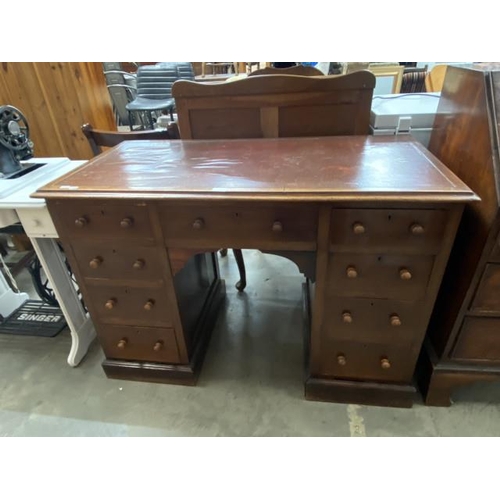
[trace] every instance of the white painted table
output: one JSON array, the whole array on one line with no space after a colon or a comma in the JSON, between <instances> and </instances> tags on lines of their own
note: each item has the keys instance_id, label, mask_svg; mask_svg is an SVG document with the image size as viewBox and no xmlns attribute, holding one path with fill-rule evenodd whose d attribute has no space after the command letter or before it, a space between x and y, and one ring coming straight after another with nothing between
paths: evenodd
<instances>
[{"instance_id":1,"label":"white painted table","mask_svg":"<svg viewBox=\"0 0 500 500\"><path fill-rule=\"evenodd\" d=\"M36 175L32 177L28 173L22 187L0 199L0 227L5 227L18 222L22 224L25 232L30 238L44 270L50 282L66 320L71 333L72 343L68 359L68 364L73 367L77 366L86 354L91 343L96 335L94 326L88 314L83 308L65 264L64 257L57 244L58 235L46 206L44 200L30 198L30 195L40 187L82 165L86 161L71 161L66 158L33 158L30 163L47 163L43 168L43 175Z\"/></svg>"}]
</instances>

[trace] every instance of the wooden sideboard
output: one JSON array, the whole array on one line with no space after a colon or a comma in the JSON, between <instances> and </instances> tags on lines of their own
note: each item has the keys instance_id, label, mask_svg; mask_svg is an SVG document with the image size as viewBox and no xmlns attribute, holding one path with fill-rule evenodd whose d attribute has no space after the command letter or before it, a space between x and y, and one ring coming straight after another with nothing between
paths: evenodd
<instances>
[{"instance_id":1,"label":"wooden sideboard","mask_svg":"<svg viewBox=\"0 0 500 500\"><path fill-rule=\"evenodd\" d=\"M111 101L103 73L102 63L94 62L0 62L0 105L8 104L19 108L27 119L30 129L30 137L34 144L35 156L40 157L67 157L74 160L90 159L93 155L87 140L80 130L83 123L91 123L96 129L117 130Z\"/></svg>"},{"instance_id":2,"label":"wooden sideboard","mask_svg":"<svg viewBox=\"0 0 500 500\"><path fill-rule=\"evenodd\" d=\"M255 248L290 258L307 278L304 285L306 334L305 349L306 362L305 391L307 399L411 407L415 390L413 382L414 369L464 204L477 198L470 189L415 141L393 137L336 137L233 140L149 141L125 142L88 162L85 166L40 189L34 196L47 198L48 207L84 295L106 358L102 366L109 377L160 382L194 384L224 292L214 253L220 247Z\"/></svg>"},{"instance_id":3,"label":"wooden sideboard","mask_svg":"<svg viewBox=\"0 0 500 500\"><path fill-rule=\"evenodd\" d=\"M500 379L500 168L499 145L500 119L500 64L465 67L448 66L434 127L428 148L477 193L482 200L467 207L457 234L457 243L453 249L429 328L428 341L422 355L419 373L426 404L438 406L449 406L451 392L455 387L478 381Z\"/></svg>"}]
</instances>

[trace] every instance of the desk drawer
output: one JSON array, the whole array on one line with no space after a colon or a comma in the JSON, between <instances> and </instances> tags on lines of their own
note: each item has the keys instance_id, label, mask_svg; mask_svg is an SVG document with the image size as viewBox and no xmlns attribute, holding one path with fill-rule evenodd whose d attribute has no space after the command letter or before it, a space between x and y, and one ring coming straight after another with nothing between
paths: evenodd
<instances>
[{"instance_id":1,"label":"desk drawer","mask_svg":"<svg viewBox=\"0 0 500 500\"><path fill-rule=\"evenodd\" d=\"M452 358L460 360L500 362L500 318L466 317L459 332L457 342L452 353Z\"/></svg>"},{"instance_id":2,"label":"desk drawer","mask_svg":"<svg viewBox=\"0 0 500 500\"><path fill-rule=\"evenodd\" d=\"M58 234L54 226L52 219L46 206L33 209L26 208L17 210L18 215L24 230L29 237L46 237L57 238Z\"/></svg>"},{"instance_id":3,"label":"desk drawer","mask_svg":"<svg viewBox=\"0 0 500 500\"><path fill-rule=\"evenodd\" d=\"M115 239L120 238L126 238L130 241L142 238L154 238L147 207L144 203L101 203L55 202L58 206L51 206L51 210L57 209L58 220L63 224L65 233L74 238L96 239L101 238Z\"/></svg>"},{"instance_id":4,"label":"desk drawer","mask_svg":"<svg viewBox=\"0 0 500 500\"><path fill-rule=\"evenodd\" d=\"M98 318L102 323L109 324L153 326L171 327L172 322L165 289L161 287L156 288L150 287L104 286L87 284L88 296L84 299L90 302L91 313L97 314Z\"/></svg>"},{"instance_id":5,"label":"desk drawer","mask_svg":"<svg viewBox=\"0 0 500 500\"><path fill-rule=\"evenodd\" d=\"M428 283L432 270L434 260L433 256L419 256L409 255L405 256L368 254L339 254L330 254L328 269L328 286L331 294L341 296L410 300L414 301L422 299L425 295Z\"/></svg>"},{"instance_id":6,"label":"desk drawer","mask_svg":"<svg viewBox=\"0 0 500 500\"><path fill-rule=\"evenodd\" d=\"M90 244L76 243L73 248L75 254L78 261L81 272L86 278L105 279L119 279L142 280L161 282L162 276L158 251L155 247L139 247L117 244L110 245L101 243L97 244Z\"/></svg>"},{"instance_id":7,"label":"desk drawer","mask_svg":"<svg viewBox=\"0 0 500 500\"><path fill-rule=\"evenodd\" d=\"M391 300L355 298L347 297L337 297L327 300L325 310L325 318L323 326L323 334L332 339L350 341L372 342L392 344L406 344L411 341L420 339L423 333L421 326L421 309L422 303L406 302Z\"/></svg>"},{"instance_id":8,"label":"desk drawer","mask_svg":"<svg viewBox=\"0 0 500 500\"><path fill-rule=\"evenodd\" d=\"M407 382L411 380L414 370L416 360L410 345L401 346L343 341L327 342L323 349L323 358L321 363L323 375L344 379L374 381L384 382L388 381Z\"/></svg>"},{"instance_id":9,"label":"desk drawer","mask_svg":"<svg viewBox=\"0 0 500 500\"><path fill-rule=\"evenodd\" d=\"M176 363L180 362L179 355L174 330L167 328L154 328L115 326L106 326L99 328L99 341L107 358L155 362Z\"/></svg>"},{"instance_id":10,"label":"desk drawer","mask_svg":"<svg viewBox=\"0 0 500 500\"><path fill-rule=\"evenodd\" d=\"M392 251L411 250L417 248L419 252L426 250L431 253L438 253L446 223L447 214L446 210L364 209L333 209L331 215L330 239L332 250L337 250L353 248L386 248L389 244Z\"/></svg>"},{"instance_id":11,"label":"desk drawer","mask_svg":"<svg viewBox=\"0 0 500 500\"><path fill-rule=\"evenodd\" d=\"M209 247L274 248L278 249L283 248L290 250L312 250L316 249L318 211L315 207L285 206L276 205L268 206L257 205L253 206L243 205L239 207L235 205L233 210L226 207L209 207L203 206L195 207L188 205L181 207L160 206L160 214L161 222L167 246L196 247L202 245Z\"/></svg>"},{"instance_id":12,"label":"desk drawer","mask_svg":"<svg viewBox=\"0 0 500 500\"><path fill-rule=\"evenodd\" d=\"M471 310L474 312L483 312L500 313L500 264L487 264L472 303Z\"/></svg>"}]
</instances>

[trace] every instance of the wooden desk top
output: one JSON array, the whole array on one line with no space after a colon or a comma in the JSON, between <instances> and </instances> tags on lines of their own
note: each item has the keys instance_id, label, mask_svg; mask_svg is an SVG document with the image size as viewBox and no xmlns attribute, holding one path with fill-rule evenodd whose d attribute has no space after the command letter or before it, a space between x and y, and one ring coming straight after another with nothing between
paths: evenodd
<instances>
[{"instance_id":1,"label":"wooden desk top","mask_svg":"<svg viewBox=\"0 0 500 500\"><path fill-rule=\"evenodd\" d=\"M215 199L289 201L368 201L383 200L403 202L410 201L452 201L460 202L478 199L473 192L438 160L416 141L396 136L341 136L332 137L228 140L152 141L130 141L122 143L90 161L80 168L40 188L33 196L39 198L133 198L202 200Z\"/></svg>"}]
</instances>

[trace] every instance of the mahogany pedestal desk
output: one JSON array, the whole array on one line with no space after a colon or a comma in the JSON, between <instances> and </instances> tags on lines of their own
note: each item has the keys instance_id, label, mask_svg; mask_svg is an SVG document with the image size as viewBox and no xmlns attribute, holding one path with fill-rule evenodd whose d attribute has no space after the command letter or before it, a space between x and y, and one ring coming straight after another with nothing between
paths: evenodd
<instances>
[{"instance_id":1,"label":"mahogany pedestal desk","mask_svg":"<svg viewBox=\"0 0 500 500\"><path fill-rule=\"evenodd\" d=\"M45 198L96 327L98 338L106 356L103 366L108 377L136 380L194 385L225 290L213 252L222 247L253 248L290 258L308 278L304 286L307 333L305 343L306 362L305 391L307 399L410 407L414 396L413 371L465 202L476 199L471 190L417 142L397 137L339 137L195 141L127 141L88 162L85 166L40 189L34 196Z\"/></svg>"}]
</instances>

